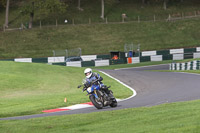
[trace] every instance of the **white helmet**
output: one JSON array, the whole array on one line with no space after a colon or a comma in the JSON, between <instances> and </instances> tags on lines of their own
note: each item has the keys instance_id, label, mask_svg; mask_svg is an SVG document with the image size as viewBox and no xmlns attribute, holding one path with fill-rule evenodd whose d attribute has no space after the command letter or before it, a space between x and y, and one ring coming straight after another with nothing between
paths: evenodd
<instances>
[{"instance_id":1,"label":"white helmet","mask_svg":"<svg viewBox=\"0 0 200 133\"><path fill-rule=\"evenodd\" d=\"M89 78L92 76L92 69L91 68L86 68L84 71L84 73L88 79Z\"/></svg>"}]
</instances>

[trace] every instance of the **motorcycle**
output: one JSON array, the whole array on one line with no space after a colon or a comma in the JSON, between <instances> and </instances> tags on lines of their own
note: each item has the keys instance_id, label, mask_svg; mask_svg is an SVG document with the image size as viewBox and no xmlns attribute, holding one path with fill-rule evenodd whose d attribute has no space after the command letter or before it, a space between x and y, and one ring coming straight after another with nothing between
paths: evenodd
<instances>
[{"instance_id":1,"label":"motorcycle","mask_svg":"<svg viewBox=\"0 0 200 133\"><path fill-rule=\"evenodd\" d=\"M109 87L105 86L101 86L100 82L98 80L94 80L90 85L85 84L88 82L85 80L83 80L83 85L79 85L78 88L84 87L83 88L83 92L86 91L87 91L88 94L86 94L90 96L89 97L90 100L97 109L101 109L106 106L115 107L117 106L117 101L115 97L114 98L113 93L110 89L110 93L109 95L105 92L105 88L106 89L110 88L110 85Z\"/></svg>"}]
</instances>

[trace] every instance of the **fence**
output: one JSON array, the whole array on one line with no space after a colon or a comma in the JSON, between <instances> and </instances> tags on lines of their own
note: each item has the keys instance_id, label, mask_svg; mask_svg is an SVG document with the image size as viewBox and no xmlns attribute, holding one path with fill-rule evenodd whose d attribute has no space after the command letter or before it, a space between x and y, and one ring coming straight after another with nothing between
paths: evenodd
<instances>
[{"instance_id":1,"label":"fence","mask_svg":"<svg viewBox=\"0 0 200 133\"><path fill-rule=\"evenodd\" d=\"M126 16L126 14L122 14L119 18L111 19L110 20L107 16L104 20L100 19L94 19L90 18L84 19L69 19L63 20L59 19L51 20L46 21L46 20L41 21L33 22L33 28L52 27L56 27L60 26L69 25L90 24L109 24L120 23L137 22L137 23L144 22L159 22L165 21L167 22L172 21L183 20L187 19L200 18L200 11L195 11L191 12L187 12L183 13L184 12L179 13L175 13L163 15L158 15L146 16L142 15L134 16ZM14 26L10 25L9 27L11 28L5 29L2 25L2 28L0 28L1 31L12 30L18 30L27 29L28 27L27 21L26 23L22 23L18 24L18 29L16 25Z\"/></svg>"},{"instance_id":2,"label":"fence","mask_svg":"<svg viewBox=\"0 0 200 133\"><path fill-rule=\"evenodd\" d=\"M167 50L151 51L145 51L141 52L140 57L129 57L127 60L128 64L133 64L142 62L151 61L156 61L171 60L176 61L174 60L179 60L190 59L195 58L193 59L200 58L200 47L195 47L197 48L188 48L172 49Z\"/></svg>"}]
</instances>

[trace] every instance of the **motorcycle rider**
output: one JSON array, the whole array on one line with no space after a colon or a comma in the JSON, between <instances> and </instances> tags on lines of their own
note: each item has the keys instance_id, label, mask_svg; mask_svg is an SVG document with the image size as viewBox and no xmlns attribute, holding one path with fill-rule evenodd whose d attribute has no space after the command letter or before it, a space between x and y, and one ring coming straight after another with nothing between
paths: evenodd
<instances>
[{"instance_id":1,"label":"motorcycle rider","mask_svg":"<svg viewBox=\"0 0 200 133\"><path fill-rule=\"evenodd\" d=\"M100 88L104 90L106 93L107 94L112 98L114 98L111 91L107 88L109 87L107 87L101 82L103 79L98 73L92 72L92 69L90 68L86 68L84 71L84 73L86 77L86 83L84 84L86 87L90 87L92 82L95 80L98 80L100 83Z\"/></svg>"}]
</instances>

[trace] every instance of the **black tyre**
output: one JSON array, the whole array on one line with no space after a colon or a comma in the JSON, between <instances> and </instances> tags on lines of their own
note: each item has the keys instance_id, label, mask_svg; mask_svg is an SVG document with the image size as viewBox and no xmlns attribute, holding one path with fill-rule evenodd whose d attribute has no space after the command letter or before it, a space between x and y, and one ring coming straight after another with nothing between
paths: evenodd
<instances>
[{"instance_id":1,"label":"black tyre","mask_svg":"<svg viewBox=\"0 0 200 133\"><path fill-rule=\"evenodd\" d=\"M103 108L103 104L101 102L97 101L97 100L94 95L90 95L89 97L94 106L98 109L102 109Z\"/></svg>"},{"instance_id":2,"label":"black tyre","mask_svg":"<svg viewBox=\"0 0 200 133\"><path fill-rule=\"evenodd\" d=\"M115 98L110 105L112 107L117 107L117 102Z\"/></svg>"}]
</instances>

